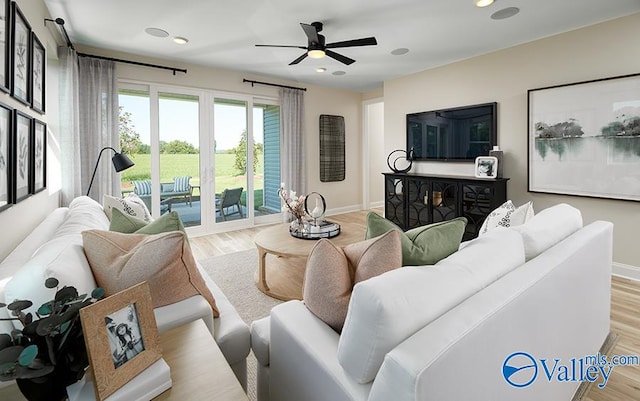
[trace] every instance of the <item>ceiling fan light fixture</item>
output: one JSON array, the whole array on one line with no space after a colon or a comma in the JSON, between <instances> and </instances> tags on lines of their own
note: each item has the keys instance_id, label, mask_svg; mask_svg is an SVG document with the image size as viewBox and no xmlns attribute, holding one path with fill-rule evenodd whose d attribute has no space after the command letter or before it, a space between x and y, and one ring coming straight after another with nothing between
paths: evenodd
<instances>
[{"instance_id":1,"label":"ceiling fan light fixture","mask_svg":"<svg viewBox=\"0 0 640 401\"><path fill-rule=\"evenodd\" d=\"M317 49L313 49L308 51L308 56L311 58L316 59L320 59L324 57L326 55L324 50Z\"/></svg>"},{"instance_id":2,"label":"ceiling fan light fixture","mask_svg":"<svg viewBox=\"0 0 640 401\"><path fill-rule=\"evenodd\" d=\"M483 8L481 7L486 7L494 3L494 0L475 0L475 3L476 7Z\"/></svg>"},{"instance_id":3,"label":"ceiling fan light fixture","mask_svg":"<svg viewBox=\"0 0 640 401\"><path fill-rule=\"evenodd\" d=\"M188 43L189 40L188 39L184 37L177 36L172 38L173 42L177 44L183 45L187 43Z\"/></svg>"}]
</instances>

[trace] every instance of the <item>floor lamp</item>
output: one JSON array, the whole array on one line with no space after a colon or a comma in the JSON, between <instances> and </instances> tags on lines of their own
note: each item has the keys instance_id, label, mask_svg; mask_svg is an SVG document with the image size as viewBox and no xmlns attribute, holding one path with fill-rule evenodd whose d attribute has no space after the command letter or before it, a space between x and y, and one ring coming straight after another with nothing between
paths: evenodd
<instances>
[{"instance_id":1,"label":"floor lamp","mask_svg":"<svg viewBox=\"0 0 640 401\"><path fill-rule=\"evenodd\" d=\"M113 165L116 172L120 172L134 166L135 162L134 164L124 153L118 153L114 148L110 147L105 147L100 151L98 159L94 168L90 184L86 194L88 197L94 180L101 157L103 152L108 149L112 150L115 154L112 158Z\"/></svg>"}]
</instances>

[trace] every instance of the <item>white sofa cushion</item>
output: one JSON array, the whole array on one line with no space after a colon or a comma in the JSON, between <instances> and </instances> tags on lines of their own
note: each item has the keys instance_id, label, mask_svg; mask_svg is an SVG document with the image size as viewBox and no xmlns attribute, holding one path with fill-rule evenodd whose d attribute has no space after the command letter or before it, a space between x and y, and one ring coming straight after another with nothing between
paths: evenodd
<instances>
[{"instance_id":1,"label":"white sofa cushion","mask_svg":"<svg viewBox=\"0 0 640 401\"><path fill-rule=\"evenodd\" d=\"M358 284L354 288L344 328L339 342L338 359L345 371L358 382L364 384L374 379L387 353L420 329L494 281L500 276L524 263L524 250L520 235L512 230L498 230L482 239L471 241L464 249L448 257L435 266L407 267L391 271Z\"/></svg>"},{"instance_id":2,"label":"white sofa cushion","mask_svg":"<svg viewBox=\"0 0 640 401\"><path fill-rule=\"evenodd\" d=\"M578 230L583 227L583 222L581 212L577 209L567 204L562 203L543 210L536 215L524 225L512 227L522 235L524 245L526 260L529 261Z\"/></svg>"},{"instance_id":3,"label":"white sofa cushion","mask_svg":"<svg viewBox=\"0 0 640 401\"><path fill-rule=\"evenodd\" d=\"M66 286L74 286L80 294L89 294L97 287L84 253L80 238L56 238L43 245L34 257L19 269L7 283L4 290L4 300L6 304L18 299L32 300L33 306L24 311L34 313L44 303L54 299L56 289L49 289L44 286L45 279L52 277L57 278L60 282L59 287ZM13 321L14 327L21 328L21 324L17 321Z\"/></svg>"}]
</instances>

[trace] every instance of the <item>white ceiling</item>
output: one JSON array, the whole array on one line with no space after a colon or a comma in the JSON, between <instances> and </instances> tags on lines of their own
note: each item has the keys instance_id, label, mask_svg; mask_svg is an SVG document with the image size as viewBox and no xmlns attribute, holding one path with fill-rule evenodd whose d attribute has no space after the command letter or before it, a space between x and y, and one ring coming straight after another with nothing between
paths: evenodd
<instances>
[{"instance_id":1,"label":"white ceiling","mask_svg":"<svg viewBox=\"0 0 640 401\"><path fill-rule=\"evenodd\" d=\"M171 66L181 67L186 63L248 72L300 82L342 88L362 92L381 87L385 80L435 67L640 11L640 0L496 0L493 5L482 9L475 7L473 0L327 0L317 1L281 0L44 0L53 18L63 18L66 22L65 27L73 43L143 55L174 61ZM354 64L347 66L327 57L319 60L306 59L294 67L287 64L303 53L301 49L279 48L256 48L254 44L278 44L306 46L306 36L298 23L310 23L316 21L323 22L327 43L372 36L377 37L378 45L358 48L334 49L339 53L356 60ZM507 7L519 7L520 13L505 20L492 20L491 14ZM170 33L170 38L152 37L143 31L148 27L160 28ZM177 45L170 40L174 35L189 38L187 45ZM410 53L399 56L390 55L391 50L408 47ZM315 72L317 67L326 67L324 74ZM334 76L334 71L345 71L346 75Z\"/></svg>"}]
</instances>

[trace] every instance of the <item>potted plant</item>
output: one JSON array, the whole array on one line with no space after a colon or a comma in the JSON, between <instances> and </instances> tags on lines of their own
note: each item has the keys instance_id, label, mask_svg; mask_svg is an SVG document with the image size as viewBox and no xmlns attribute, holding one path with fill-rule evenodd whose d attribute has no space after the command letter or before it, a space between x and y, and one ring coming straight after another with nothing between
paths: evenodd
<instances>
[{"instance_id":1,"label":"potted plant","mask_svg":"<svg viewBox=\"0 0 640 401\"><path fill-rule=\"evenodd\" d=\"M30 401L47 400L63 400L66 396L66 387L82 378L88 363L81 322L79 316L80 309L95 302L104 296L104 289L96 288L89 297L85 294L79 295L75 287L64 286L58 289L59 281L53 277L45 280L45 287L56 290L54 299L40 306L34 316L24 311L33 305L29 300L16 300L8 305L0 303L0 307L7 307L13 317L0 320L19 320L22 324L23 330L14 330L10 333L0 334L0 381L15 380L22 394Z\"/></svg>"}]
</instances>

